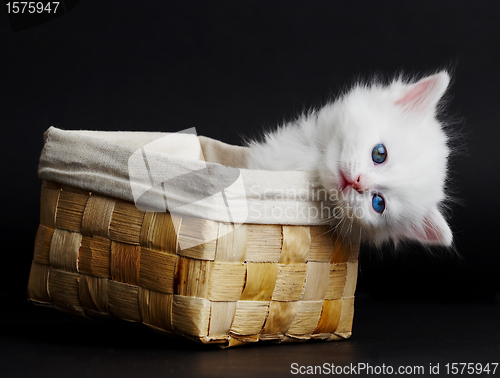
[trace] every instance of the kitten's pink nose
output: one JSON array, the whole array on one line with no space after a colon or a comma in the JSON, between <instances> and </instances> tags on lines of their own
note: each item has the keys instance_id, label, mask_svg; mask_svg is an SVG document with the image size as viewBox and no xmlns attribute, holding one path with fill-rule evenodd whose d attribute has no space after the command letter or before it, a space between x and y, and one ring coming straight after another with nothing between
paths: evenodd
<instances>
[{"instance_id":1,"label":"kitten's pink nose","mask_svg":"<svg viewBox=\"0 0 500 378\"><path fill-rule=\"evenodd\" d=\"M351 186L352 188L360 193L364 193L365 191L369 190L372 184L371 180L367 177L363 175L359 175L356 179L352 179L349 175L345 175L341 170L342 189L348 186Z\"/></svg>"},{"instance_id":2,"label":"kitten's pink nose","mask_svg":"<svg viewBox=\"0 0 500 378\"><path fill-rule=\"evenodd\" d=\"M368 177L361 175L359 175L357 179L354 181L349 183L353 188L354 189L361 193L362 193L370 189L371 185L371 181Z\"/></svg>"}]
</instances>

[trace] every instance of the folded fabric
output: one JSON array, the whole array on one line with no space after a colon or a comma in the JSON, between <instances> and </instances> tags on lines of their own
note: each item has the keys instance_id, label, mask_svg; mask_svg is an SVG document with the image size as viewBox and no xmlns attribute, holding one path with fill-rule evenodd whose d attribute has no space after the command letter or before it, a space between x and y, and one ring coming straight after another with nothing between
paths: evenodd
<instances>
[{"instance_id":1,"label":"folded fabric","mask_svg":"<svg viewBox=\"0 0 500 378\"><path fill-rule=\"evenodd\" d=\"M139 209L154 211L168 211L185 216L192 216L220 222L301 225L323 225L329 215L319 198L319 192L306 172L297 171L287 172L250 170L246 169L247 147L229 145L203 136L197 137L192 131L187 133L127 132L67 131L52 127L45 132L45 144L40 158L39 171L40 178L53 181L135 203Z\"/></svg>"}]
</instances>

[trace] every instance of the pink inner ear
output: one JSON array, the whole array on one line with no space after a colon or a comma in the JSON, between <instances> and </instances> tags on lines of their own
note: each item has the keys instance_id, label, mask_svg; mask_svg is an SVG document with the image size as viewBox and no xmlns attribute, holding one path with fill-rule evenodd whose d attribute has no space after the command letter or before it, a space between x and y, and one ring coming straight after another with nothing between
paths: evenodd
<instances>
[{"instance_id":1,"label":"pink inner ear","mask_svg":"<svg viewBox=\"0 0 500 378\"><path fill-rule=\"evenodd\" d=\"M412 109L419 108L423 106L427 96L423 95L427 92L427 93L431 92L432 88L435 84L435 80L425 80L425 81L418 83L412 88L400 99L395 104L400 105L410 110Z\"/></svg>"},{"instance_id":2,"label":"pink inner ear","mask_svg":"<svg viewBox=\"0 0 500 378\"><path fill-rule=\"evenodd\" d=\"M443 239L443 235L441 233L439 228L435 225L431 219L425 217L424 222L424 234L419 230L415 230L417 234L421 240L425 240L431 242L438 242L442 240Z\"/></svg>"},{"instance_id":3,"label":"pink inner ear","mask_svg":"<svg viewBox=\"0 0 500 378\"><path fill-rule=\"evenodd\" d=\"M437 211L431 211L423 220L422 228L412 226L409 236L424 243L429 244L443 245L447 246L451 245L452 239L451 232L444 219Z\"/></svg>"}]
</instances>

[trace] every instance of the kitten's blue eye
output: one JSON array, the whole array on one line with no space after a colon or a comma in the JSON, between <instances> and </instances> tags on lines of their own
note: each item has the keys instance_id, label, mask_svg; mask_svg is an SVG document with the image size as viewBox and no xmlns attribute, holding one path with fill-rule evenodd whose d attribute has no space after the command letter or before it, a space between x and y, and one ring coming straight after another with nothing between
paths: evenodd
<instances>
[{"instance_id":1,"label":"kitten's blue eye","mask_svg":"<svg viewBox=\"0 0 500 378\"><path fill-rule=\"evenodd\" d=\"M372 198L372 203L373 209L377 212L381 214L385 209L385 202L383 198L379 195L378 194L374 194Z\"/></svg>"},{"instance_id":2,"label":"kitten's blue eye","mask_svg":"<svg viewBox=\"0 0 500 378\"><path fill-rule=\"evenodd\" d=\"M372 152L372 159L376 164L380 164L384 162L386 160L387 156L387 152L385 146L382 144L377 144L374 148Z\"/></svg>"}]
</instances>

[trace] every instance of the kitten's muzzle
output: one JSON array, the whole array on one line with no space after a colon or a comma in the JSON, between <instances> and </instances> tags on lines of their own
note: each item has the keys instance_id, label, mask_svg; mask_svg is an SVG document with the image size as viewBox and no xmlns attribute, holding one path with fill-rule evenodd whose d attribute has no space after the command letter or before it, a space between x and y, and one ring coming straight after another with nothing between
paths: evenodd
<instances>
[{"instance_id":1,"label":"kitten's muzzle","mask_svg":"<svg viewBox=\"0 0 500 378\"><path fill-rule=\"evenodd\" d=\"M372 182L369 178L364 175L360 175L355 179L351 179L349 176L344 174L344 172L340 171L340 177L341 191L348 187L350 187L359 193L362 194L371 189Z\"/></svg>"}]
</instances>

